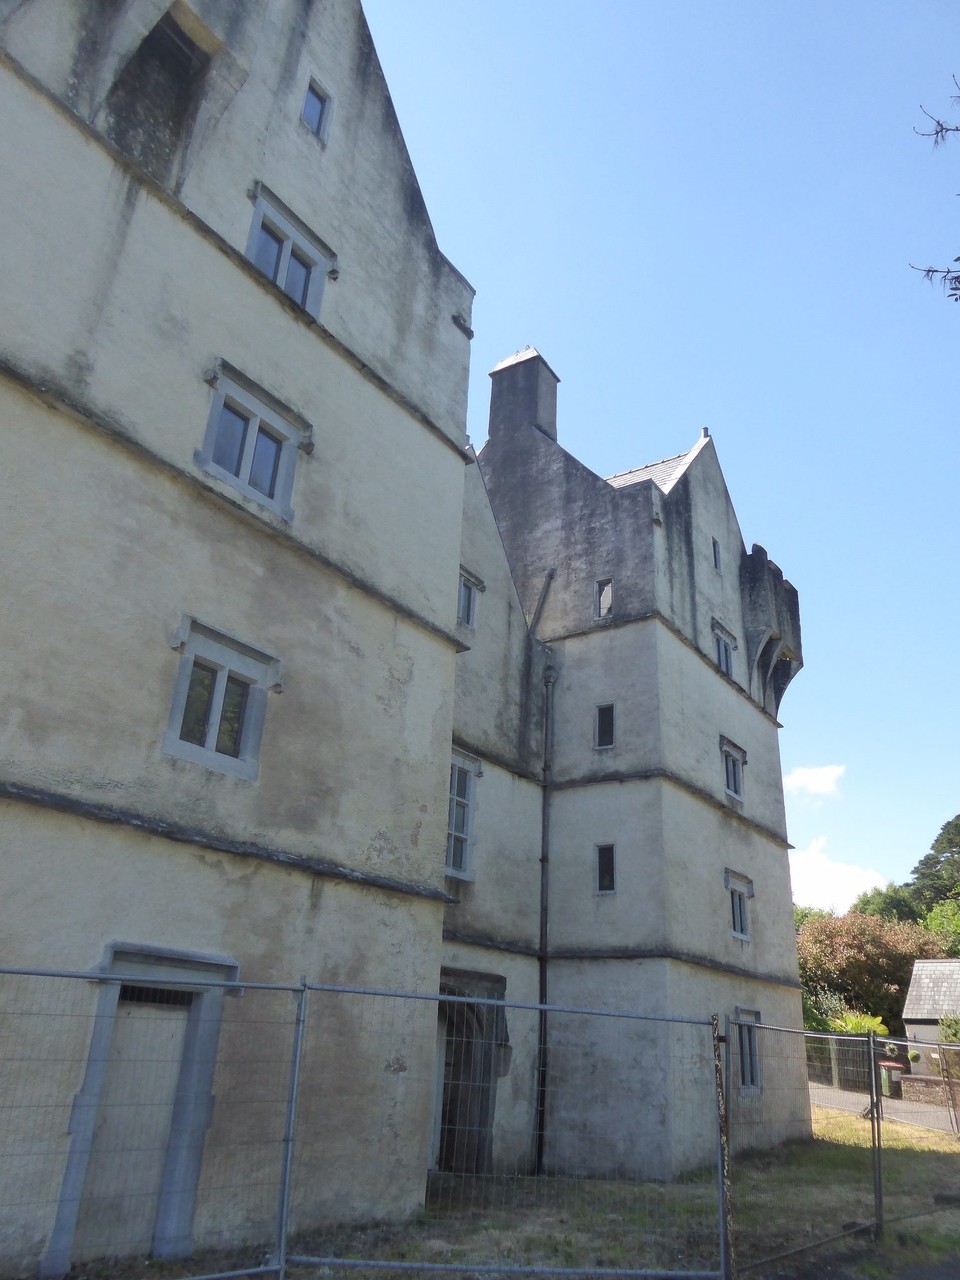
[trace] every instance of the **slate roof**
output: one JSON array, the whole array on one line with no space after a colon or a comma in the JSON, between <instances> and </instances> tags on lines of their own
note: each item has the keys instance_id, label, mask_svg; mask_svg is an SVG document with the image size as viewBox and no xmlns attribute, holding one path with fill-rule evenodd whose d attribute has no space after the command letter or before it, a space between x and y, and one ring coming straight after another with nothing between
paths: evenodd
<instances>
[{"instance_id":1,"label":"slate roof","mask_svg":"<svg viewBox=\"0 0 960 1280\"><path fill-rule=\"evenodd\" d=\"M687 459L689 451L673 457L624 472L606 478L608 484L616 488L628 487L650 478L662 489L667 488Z\"/></svg>"},{"instance_id":2,"label":"slate roof","mask_svg":"<svg viewBox=\"0 0 960 1280\"><path fill-rule=\"evenodd\" d=\"M905 1020L920 1021L936 1021L946 1013L960 1013L960 959L916 960L902 1016Z\"/></svg>"}]
</instances>

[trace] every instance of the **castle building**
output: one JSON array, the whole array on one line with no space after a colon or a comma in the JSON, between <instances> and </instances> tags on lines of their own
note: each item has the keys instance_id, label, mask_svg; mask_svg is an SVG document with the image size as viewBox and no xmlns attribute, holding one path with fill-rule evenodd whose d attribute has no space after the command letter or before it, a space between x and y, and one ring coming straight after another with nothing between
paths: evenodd
<instances>
[{"instance_id":1,"label":"castle building","mask_svg":"<svg viewBox=\"0 0 960 1280\"><path fill-rule=\"evenodd\" d=\"M459 626L469 649L458 657L447 871L459 885L458 902L446 909L444 962L451 992L489 994L496 974L507 992L569 1006L636 1010L668 1019L717 1011L734 1025L739 1112L756 1123L778 1107L785 1137L804 1132L808 1117L761 1087L757 1040L751 1024L801 1025L776 713L788 684L802 663L797 594L759 545L747 553L711 438L705 432L687 453L603 479L572 457L557 442L557 376L532 347L504 361L493 370L488 440L466 477ZM710 1117L689 1115L666 1130L643 1106L620 1116L604 1158L619 1166L670 1176L703 1158ZM662 1052L643 1051L640 1086L636 1058L607 1054L599 1044L556 1086L555 1109L584 1094L598 1068L617 1097L636 1097L654 1081L671 1091ZM575 1146L572 1128L545 1119L544 1152L559 1162L590 1160ZM515 1130L518 1157L530 1124L524 1115ZM460 1159L483 1160L483 1142Z\"/></svg>"},{"instance_id":2,"label":"castle building","mask_svg":"<svg viewBox=\"0 0 960 1280\"><path fill-rule=\"evenodd\" d=\"M77 983L87 1016L69 1023L67 1102L46 1110L26 1209L2 1227L3 1255L52 1276L103 1252L182 1254L205 1242L255 1237L275 1208L211 1189L206 1171L231 1149L229 1108L211 1105L222 1037L256 1036L252 1005L205 987L158 1004L145 1033L173 1045L156 1148L136 1210L97 1212L127 1175L97 1159L98 1116L125 1063L124 1014L162 981L314 982L463 996L721 1014L800 1025L775 713L801 658L796 594L758 546L746 552L709 437L679 457L604 481L556 443L556 377L536 351L523 351L494 370L489 442L477 457L464 434L473 289L439 251L358 0L0 0L0 202L8 232L0 245L0 538L0 810L4 968L126 975L126 983ZM315 1151L306 1141L312 1184L297 1203L301 1220L404 1217L422 1203L428 1168L517 1169L575 1158L569 1133L518 1084L543 1044L509 1037L508 1019L450 1001L424 1005L397 1035L408 1083L364 1056L348 1016L324 1027L306 1089L350 1078ZM680 1137L634 1132L619 1118L623 1149L643 1136L656 1177L697 1159L693 1116ZM365 1100L390 1087L390 1124ZM451 1068L454 1025L471 1080ZM570 1076L554 1094L558 1107L583 1084ZM468 1114L472 1139L455 1142L456 1117Z\"/></svg>"}]
</instances>

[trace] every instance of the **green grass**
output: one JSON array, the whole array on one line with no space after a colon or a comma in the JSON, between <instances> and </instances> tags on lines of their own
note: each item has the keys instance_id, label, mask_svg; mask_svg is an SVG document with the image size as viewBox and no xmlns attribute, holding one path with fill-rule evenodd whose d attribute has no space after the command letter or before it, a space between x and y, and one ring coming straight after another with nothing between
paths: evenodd
<instances>
[{"instance_id":1,"label":"green grass","mask_svg":"<svg viewBox=\"0 0 960 1280\"><path fill-rule=\"evenodd\" d=\"M858 1115L813 1108L814 1136L808 1141L789 1143L775 1150L738 1157L733 1162L733 1189L734 1245L738 1261L748 1263L794 1249L875 1221L870 1124ZM883 1126L884 1215L891 1240L923 1237L952 1241L952 1248L960 1250L960 1205L945 1204L943 1198L960 1192L960 1142L952 1135L889 1123Z\"/></svg>"}]
</instances>

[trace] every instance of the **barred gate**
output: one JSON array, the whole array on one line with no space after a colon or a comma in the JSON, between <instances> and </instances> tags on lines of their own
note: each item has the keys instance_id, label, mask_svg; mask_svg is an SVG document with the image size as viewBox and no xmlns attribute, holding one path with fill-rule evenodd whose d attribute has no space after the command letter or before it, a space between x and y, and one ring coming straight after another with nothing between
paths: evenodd
<instances>
[{"instance_id":1,"label":"barred gate","mask_svg":"<svg viewBox=\"0 0 960 1280\"><path fill-rule=\"evenodd\" d=\"M63 1275L72 1263L114 1257L184 1258L183 1275L282 1274L287 1264L343 1269L643 1276L717 1280L728 1274L718 1096L718 1035L709 1020L658 1019L627 1013L514 1003L445 992L431 995L307 984L257 984L199 979L171 970L165 975L0 972L0 1268L15 1274Z\"/></svg>"}]
</instances>

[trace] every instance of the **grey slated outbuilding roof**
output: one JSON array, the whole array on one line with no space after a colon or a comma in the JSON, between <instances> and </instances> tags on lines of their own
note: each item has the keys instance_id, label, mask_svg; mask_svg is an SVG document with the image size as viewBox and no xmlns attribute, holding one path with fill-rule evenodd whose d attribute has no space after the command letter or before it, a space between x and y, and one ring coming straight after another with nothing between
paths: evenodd
<instances>
[{"instance_id":1,"label":"grey slated outbuilding roof","mask_svg":"<svg viewBox=\"0 0 960 1280\"><path fill-rule=\"evenodd\" d=\"M902 1016L906 1020L938 1020L945 1014L960 1013L960 959L916 960Z\"/></svg>"},{"instance_id":2,"label":"grey slated outbuilding roof","mask_svg":"<svg viewBox=\"0 0 960 1280\"><path fill-rule=\"evenodd\" d=\"M662 489L669 484L688 457L688 452L676 456L608 477L606 482L615 488L628 487L650 478Z\"/></svg>"}]
</instances>

